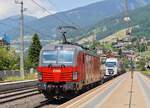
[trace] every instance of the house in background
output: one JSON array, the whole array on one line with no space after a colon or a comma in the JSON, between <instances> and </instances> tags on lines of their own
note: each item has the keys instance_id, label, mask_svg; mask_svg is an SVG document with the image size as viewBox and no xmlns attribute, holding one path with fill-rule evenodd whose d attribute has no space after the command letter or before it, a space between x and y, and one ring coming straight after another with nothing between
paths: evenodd
<instances>
[{"instance_id":1,"label":"house in background","mask_svg":"<svg viewBox=\"0 0 150 108\"><path fill-rule=\"evenodd\" d=\"M10 46L10 40L8 36L4 35L3 37L0 37L0 47L9 46Z\"/></svg>"}]
</instances>

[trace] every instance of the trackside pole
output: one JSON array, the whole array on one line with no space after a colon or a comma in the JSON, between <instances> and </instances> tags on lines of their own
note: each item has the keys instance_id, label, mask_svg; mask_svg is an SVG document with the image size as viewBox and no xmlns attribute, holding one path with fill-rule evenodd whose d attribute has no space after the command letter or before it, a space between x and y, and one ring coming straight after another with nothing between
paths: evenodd
<instances>
[{"instance_id":1,"label":"trackside pole","mask_svg":"<svg viewBox=\"0 0 150 108\"><path fill-rule=\"evenodd\" d=\"M133 79L134 75L134 69L135 67L133 62L133 58L131 58L131 79Z\"/></svg>"}]
</instances>

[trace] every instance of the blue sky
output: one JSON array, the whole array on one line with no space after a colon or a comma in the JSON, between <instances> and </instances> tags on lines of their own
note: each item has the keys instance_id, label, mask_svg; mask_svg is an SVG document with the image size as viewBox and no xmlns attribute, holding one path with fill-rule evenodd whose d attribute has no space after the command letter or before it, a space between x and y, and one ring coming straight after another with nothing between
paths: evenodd
<instances>
[{"instance_id":1,"label":"blue sky","mask_svg":"<svg viewBox=\"0 0 150 108\"><path fill-rule=\"evenodd\" d=\"M85 6L89 4L101 1L103 0L33 0L35 1L43 7L50 11L52 15L53 14L57 12L64 11L79 7ZM10 16L17 15L19 14L20 10L20 6L14 3L15 0L0 0L0 19L3 19ZM24 7L27 8L27 11L23 12L27 15L33 16L39 18L49 15L50 15L50 13L45 11L40 8L31 0L17 0L19 1L23 1L24 3Z\"/></svg>"}]
</instances>

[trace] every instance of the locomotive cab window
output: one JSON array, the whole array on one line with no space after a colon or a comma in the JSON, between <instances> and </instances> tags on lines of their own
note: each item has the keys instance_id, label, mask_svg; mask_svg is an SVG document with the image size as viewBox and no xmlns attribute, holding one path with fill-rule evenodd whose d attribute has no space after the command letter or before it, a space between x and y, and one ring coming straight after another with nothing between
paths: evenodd
<instances>
[{"instance_id":1,"label":"locomotive cab window","mask_svg":"<svg viewBox=\"0 0 150 108\"><path fill-rule=\"evenodd\" d=\"M62 51L64 50L58 52L58 63L61 64L72 65L73 63L74 52L72 51Z\"/></svg>"},{"instance_id":2,"label":"locomotive cab window","mask_svg":"<svg viewBox=\"0 0 150 108\"><path fill-rule=\"evenodd\" d=\"M44 51L43 53L42 62L43 64L56 63L57 59L57 51Z\"/></svg>"},{"instance_id":3,"label":"locomotive cab window","mask_svg":"<svg viewBox=\"0 0 150 108\"><path fill-rule=\"evenodd\" d=\"M43 66L51 64L53 65L57 64L58 65L69 65L69 66L73 65L74 61L73 63L74 53L74 51L61 50L58 50L54 51L43 51L42 56L42 65L45 65Z\"/></svg>"}]
</instances>

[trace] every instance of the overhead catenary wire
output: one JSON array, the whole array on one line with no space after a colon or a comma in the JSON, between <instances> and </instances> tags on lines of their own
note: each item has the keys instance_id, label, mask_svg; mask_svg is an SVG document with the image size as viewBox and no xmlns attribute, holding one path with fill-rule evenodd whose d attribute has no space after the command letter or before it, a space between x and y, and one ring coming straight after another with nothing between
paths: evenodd
<instances>
[{"instance_id":1,"label":"overhead catenary wire","mask_svg":"<svg viewBox=\"0 0 150 108\"><path fill-rule=\"evenodd\" d=\"M48 36L49 34L45 34L45 32L40 32L40 31L35 29L35 28L33 28L29 25L28 24L23 25L27 27L26 30L29 29L33 30L35 32L39 33L39 34L46 35ZM40 7L41 9L49 13L48 13L53 15L49 10L41 6L40 4L37 3L35 0L32 0L34 2L34 4L36 4L38 7ZM68 25L68 23L65 22L66 22L59 18L60 17L54 16L55 18L57 18L57 20L59 20L60 22L65 24ZM13 28L19 28L16 26L9 25L9 27L13 29ZM75 26L78 26L79 29L79 26L75 24L73 24L74 22L69 21L73 25ZM69 20L68 16L67 16L65 14L66 18ZM30 33L31 32L25 31L26 33ZM14 19L8 18L12 20ZM4 25L8 25L8 24L4 24ZM69 24L70 25L70 24ZM12 26L12 27L11 26ZM10 29L11 30L11 29ZM80 29L81 30L81 29Z\"/></svg>"},{"instance_id":2,"label":"overhead catenary wire","mask_svg":"<svg viewBox=\"0 0 150 108\"><path fill-rule=\"evenodd\" d=\"M68 21L68 23L69 21L71 25L72 23L72 25L78 27L81 31L81 27L70 19L66 14L63 14L63 15ZM53 8L57 9L56 8L56 5L50 0L46 0L50 3L49 4L53 6Z\"/></svg>"},{"instance_id":3,"label":"overhead catenary wire","mask_svg":"<svg viewBox=\"0 0 150 108\"><path fill-rule=\"evenodd\" d=\"M48 36L50 35L43 31L44 32L42 32L36 29L31 27L28 23L26 25L24 22L25 29L25 33L30 33L32 32L28 32L28 29L32 30L32 31L44 36ZM6 23L7 22L4 23L0 22L0 24L1 24L10 28L9 30L14 29L14 28L18 29L18 26L14 26ZM6 19L11 20L9 21L13 22L17 20L19 20L19 18L15 18L15 19L10 17ZM6 33L5 31L4 33ZM18 23L19 23L19 22L18 21Z\"/></svg>"},{"instance_id":4,"label":"overhead catenary wire","mask_svg":"<svg viewBox=\"0 0 150 108\"><path fill-rule=\"evenodd\" d=\"M28 29L31 29L32 31L42 35L49 35L44 33L46 32L40 32L40 31L33 28L27 24L25 24L23 25L27 28L25 29L26 31L28 27ZM17 30L18 26L14 26L9 24L0 22L0 24L1 24L10 28L10 30L16 28ZM11 18L8 19L13 22L17 19L15 19L15 20ZM29 32L25 31L27 33L31 33ZM19 18L18 19L19 21ZM19 22L18 21L18 23L19 23Z\"/></svg>"},{"instance_id":5,"label":"overhead catenary wire","mask_svg":"<svg viewBox=\"0 0 150 108\"><path fill-rule=\"evenodd\" d=\"M52 16L56 18L57 20L63 24L68 25L74 26L78 28L78 30L83 31L79 33L81 33L84 34L82 33L85 32L83 28L82 28L77 24L73 22L69 19L67 15L64 14L64 15L67 19L68 20L67 23L59 17L55 15L47 9L46 8L42 6L34 0L31 0L32 2L38 6L38 7L47 12ZM50 1L49 3L51 3ZM53 5L53 7L54 7L54 6Z\"/></svg>"},{"instance_id":6,"label":"overhead catenary wire","mask_svg":"<svg viewBox=\"0 0 150 108\"><path fill-rule=\"evenodd\" d=\"M40 8L48 13L52 16L56 18L59 22L65 25L70 25L67 21L67 23L57 16L55 15L47 9L46 8L42 6L34 0L30 0Z\"/></svg>"},{"instance_id":7,"label":"overhead catenary wire","mask_svg":"<svg viewBox=\"0 0 150 108\"><path fill-rule=\"evenodd\" d=\"M56 16L54 16L52 12L49 11L49 10L42 6L34 0L31 0L32 2L40 8L48 13L54 17L61 23L66 24L64 25L68 25L68 23L67 23L60 18Z\"/></svg>"}]
</instances>

